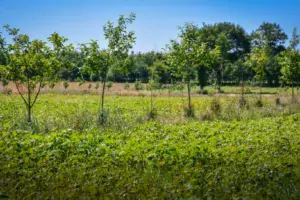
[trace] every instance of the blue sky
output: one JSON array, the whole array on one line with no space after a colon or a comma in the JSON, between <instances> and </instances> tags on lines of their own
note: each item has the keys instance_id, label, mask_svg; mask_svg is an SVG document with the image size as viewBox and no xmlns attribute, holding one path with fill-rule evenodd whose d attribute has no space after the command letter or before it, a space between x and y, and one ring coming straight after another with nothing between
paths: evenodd
<instances>
[{"instance_id":1,"label":"blue sky","mask_svg":"<svg viewBox=\"0 0 300 200\"><path fill-rule=\"evenodd\" d=\"M204 0L97 0L0 0L0 25L10 24L13 27L21 29L21 32L28 34L32 39L46 39L49 35L55 31L68 38L70 42L77 44L87 42L91 39L95 39L99 41L101 47L105 48L106 43L103 37L102 27L108 20L117 21L119 14L128 14L132 12L136 13L137 19L130 28L136 32L137 40L134 50L143 52L153 50L160 51L170 39L176 38L177 32L177 27L181 25L185 22L194 22L200 25L204 22L207 23L213 23L227 21L239 24L244 27L247 32L254 30L264 21L279 23L286 33L290 35L294 26L300 30L300 0ZM0 29L1 33L5 30Z\"/></svg>"}]
</instances>

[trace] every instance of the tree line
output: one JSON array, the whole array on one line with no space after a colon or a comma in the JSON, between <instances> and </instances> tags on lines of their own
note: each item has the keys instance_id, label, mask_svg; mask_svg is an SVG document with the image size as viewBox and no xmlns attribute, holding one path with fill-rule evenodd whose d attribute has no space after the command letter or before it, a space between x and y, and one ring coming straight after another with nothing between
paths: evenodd
<instances>
[{"instance_id":1,"label":"tree line","mask_svg":"<svg viewBox=\"0 0 300 200\"><path fill-rule=\"evenodd\" d=\"M72 44L68 43L68 39L55 32L48 37L47 41L39 40L31 40L27 34L21 34L19 29L12 28L7 24L4 28L13 40L9 44L0 32L0 77L3 85L13 80L28 110L28 121L31 121L31 109L34 105L41 89L46 83L52 88L57 80L72 81L102 81L103 85L101 99L101 109L99 118L105 120L106 113L104 107L105 86L107 81L122 82L133 82L137 81L146 82L152 88L158 88L164 84L174 84L178 82L187 84L189 102L188 109L191 109L190 94L190 84L198 84L201 92L207 84L214 85L221 92L222 85L229 84L244 84L244 82L254 82L261 87L265 85L276 87L286 83L293 87L299 83L300 77L300 55L298 47L299 41L299 36L296 29L294 29L289 45L285 45L288 37L279 24L264 22L249 35L242 26L227 22L199 25L192 23L186 23L178 29L178 37L170 41L162 51L158 52L134 53L132 49L136 39L134 31L127 30L127 26L135 21L135 14L131 13L128 17L121 15L116 24L110 21L103 26L104 36L108 43L107 48L102 48L96 40L92 40L88 43L76 47ZM22 83L27 89L27 94L22 93L18 87Z\"/></svg>"}]
</instances>

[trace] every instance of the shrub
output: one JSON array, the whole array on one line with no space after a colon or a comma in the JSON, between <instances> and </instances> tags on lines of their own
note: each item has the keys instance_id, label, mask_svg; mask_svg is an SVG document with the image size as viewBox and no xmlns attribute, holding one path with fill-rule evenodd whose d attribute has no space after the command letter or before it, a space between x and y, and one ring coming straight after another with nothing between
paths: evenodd
<instances>
[{"instance_id":1,"label":"shrub","mask_svg":"<svg viewBox=\"0 0 300 200\"><path fill-rule=\"evenodd\" d=\"M287 85L284 89L284 91L288 91L289 89L289 87Z\"/></svg>"},{"instance_id":2,"label":"shrub","mask_svg":"<svg viewBox=\"0 0 300 200\"><path fill-rule=\"evenodd\" d=\"M190 87L193 88L197 87L197 81L193 80L191 81L190 82Z\"/></svg>"},{"instance_id":3,"label":"shrub","mask_svg":"<svg viewBox=\"0 0 300 200\"><path fill-rule=\"evenodd\" d=\"M141 97L145 97L145 94L141 93L139 93L138 96Z\"/></svg>"},{"instance_id":4,"label":"shrub","mask_svg":"<svg viewBox=\"0 0 300 200\"><path fill-rule=\"evenodd\" d=\"M106 86L109 92L110 87L111 88L113 84L111 81L108 81Z\"/></svg>"},{"instance_id":5,"label":"shrub","mask_svg":"<svg viewBox=\"0 0 300 200\"><path fill-rule=\"evenodd\" d=\"M98 122L100 125L104 125L107 124L109 115L109 111L104 109L102 109L99 114L98 118Z\"/></svg>"},{"instance_id":6,"label":"shrub","mask_svg":"<svg viewBox=\"0 0 300 200\"><path fill-rule=\"evenodd\" d=\"M244 93L247 94L251 94L252 93L250 88L248 87L247 86Z\"/></svg>"},{"instance_id":7,"label":"shrub","mask_svg":"<svg viewBox=\"0 0 300 200\"><path fill-rule=\"evenodd\" d=\"M5 79L2 79L2 86L5 87L9 84L9 80Z\"/></svg>"},{"instance_id":8,"label":"shrub","mask_svg":"<svg viewBox=\"0 0 300 200\"><path fill-rule=\"evenodd\" d=\"M204 89L205 90L201 90L200 89L199 94L208 95L209 94L208 90Z\"/></svg>"},{"instance_id":9,"label":"shrub","mask_svg":"<svg viewBox=\"0 0 300 200\"><path fill-rule=\"evenodd\" d=\"M81 78L77 77L75 80L75 82L81 82L82 81Z\"/></svg>"},{"instance_id":10,"label":"shrub","mask_svg":"<svg viewBox=\"0 0 300 200\"><path fill-rule=\"evenodd\" d=\"M221 109L221 104L219 100L220 99L215 98L211 101L210 108L211 109L213 113L217 114L220 113Z\"/></svg>"},{"instance_id":11,"label":"shrub","mask_svg":"<svg viewBox=\"0 0 300 200\"><path fill-rule=\"evenodd\" d=\"M218 93L224 93L224 90L220 89L218 89Z\"/></svg>"},{"instance_id":12,"label":"shrub","mask_svg":"<svg viewBox=\"0 0 300 200\"><path fill-rule=\"evenodd\" d=\"M66 81L64 81L63 84L63 86L65 90L69 87L69 83Z\"/></svg>"},{"instance_id":13,"label":"shrub","mask_svg":"<svg viewBox=\"0 0 300 200\"><path fill-rule=\"evenodd\" d=\"M90 83L89 82L88 89L90 90L92 88L92 84Z\"/></svg>"},{"instance_id":14,"label":"shrub","mask_svg":"<svg viewBox=\"0 0 300 200\"><path fill-rule=\"evenodd\" d=\"M96 91L99 87L99 82L97 82L95 86Z\"/></svg>"},{"instance_id":15,"label":"shrub","mask_svg":"<svg viewBox=\"0 0 300 200\"><path fill-rule=\"evenodd\" d=\"M244 108L247 104L247 102L245 98L241 97L239 100L239 104L240 108Z\"/></svg>"},{"instance_id":16,"label":"shrub","mask_svg":"<svg viewBox=\"0 0 300 200\"><path fill-rule=\"evenodd\" d=\"M147 113L147 119L150 120L156 118L157 114L157 113L156 109L151 109L153 110L149 110Z\"/></svg>"},{"instance_id":17,"label":"shrub","mask_svg":"<svg viewBox=\"0 0 300 200\"><path fill-rule=\"evenodd\" d=\"M83 85L84 81L80 81L78 85L81 86Z\"/></svg>"},{"instance_id":18,"label":"shrub","mask_svg":"<svg viewBox=\"0 0 300 200\"><path fill-rule=\"evenodd\" d=\"M143 89L143 85L142 85L141 81L137 80L135 81L135 85L134 85L136 90L138 91Z\"/></svg>"},{"instance_id":19,"label":"shrub","mask_svg":"<svg viewBox=\"0 0 300 200\"><path fill-rule=\"evenodd\" d=\"M43 88L47 85L46 84L45 82L41 82L41 88Z\"/></svg>"},{"instance_id":20,"label":"shrub","mask_svg":"<svg viewBox=\"0 0 300 200\"><path fill-rule=\"evenodd\" d=\"M55 82L50 82L49 85L49 87L53 90L55 86Z\"/></svg>"},{"instance_id":21,"label":"shrub","mask_svg":"<svg viewBox=\"0 0 300 200\"><path fill-rule=\"evenodd\" d=\"M184 116L190 118L194 118L195 116L195 111L194 106L190 106L192 107L184 107Z\"/></svg>"},{"instance_id":22,"label":"shrub","mask_svg":"<svg viewBox=\"0 0 300 200\"><path fill-rule=\"evenodd\" d=\"M162 88L161 87L160 83L156 81L152 80L150 80L147 85L146 88L147 86L147 90L154 90Z\"/></svg>"},{"instance_id":23,"label":"shrub","mask_svg":"<svg viewBox=\"0 0 300 200\"><path fill-rule=\"evenodd\" d=\"M179 90L180 91L184 90L184 84L182 83L178 83L174 85L174 90Z\"/></svg>"},{"instance_id":24,"label":"shrub","mask_svg":"<svg viewBox=\"0 0 300 200\"><path fill-rule=\"evenodd\" d=\"M127 90L129 90L130 86L130 85L127 81L124 85L124 89Z\"/></svg>"},{"instance_id":25,"label":"shrub","mask_svg":"<svg viewBox=\"0 0 300 200\"><path fill-rule=\"evenodd\" d=\"M277 105L281 105L281 103L280 98L276 98L275 101L276 106Z\"/></svg>"},{"instance_id":26,"label":"shrub","mask_svg":"<svg viewBox=\"0 0 300 200\"><path fill-rule=\"evenodd\" d=\"M262 100L258 99L260 100L257 100L255 104L257 108L258 107L263 107L263 105Z\"/></svg>"}]
</instances>

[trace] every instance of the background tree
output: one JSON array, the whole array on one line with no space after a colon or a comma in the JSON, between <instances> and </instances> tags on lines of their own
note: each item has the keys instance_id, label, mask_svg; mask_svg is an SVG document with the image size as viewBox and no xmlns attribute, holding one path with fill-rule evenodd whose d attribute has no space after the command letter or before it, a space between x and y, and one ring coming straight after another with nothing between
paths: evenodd
<instances>
[{"instance_id":1,"label":"background tree","mask_svg":"<svg viewBox=\"0 0 300 200\"><path fill-rule=\"evenodd\" d=\"M157 60L149 66L147 70L148 70L148 81L152 80L153 81L156 83L156 89L158 89L160 84L167 83L171 80L168 79L170 78L168 74L169 73L167 67L163 61Z\"/></svg>"},{"instance_id":2,"label":"background tree","mask_svg":"<svg viewBox=\"0 0 300 200\"><path fill-rule=\"evenodd\" d=\"M296 102L295 101L294 89L295 83L299 77L300 71L300 53L297 47L299 44L300 40L300 35L297 34L297 30L298 29L294 28L291 40L290 39L290 44L289 46L285 51L281 52L279 59L278 59L281 66L282 66L281 71L282 75L282 79L286 82L290 83L292 86L292 103Z\"/></svg>"},{"instance_id":3,"label":"background tree","mask_svg":"<svg viewBox=\"0 0 300 200\"><path fill-rule=\"evenodd\" d=\"M266 75L266 69L268 65L272 62L272 59L271 50L267 42L266 44L265 42L264 46L260 47L261 46L257 46L253 48L249 58L247 61L247 64L253 68L253 69L256 73L255 77L260 83L260 103L262 99L262 89L263 83L265 79Z\"/></svg>"},{"instance_id":4,"label":"background tree","mask_svg":"<svg viewBox=\"0 0 300 200\"><path fill-rule=\"evenodd\" d=\"M5 38L2 37L2 33L0 31L0 79L2 82L2 86L5 87L9 82L7 78L8 74L7 73L6 67L8 64L9 60L9 56L8 52L7 45Z\"/></svg>"},{"instance_id":5,"label":"background tree","mask_svg":"<svg viewBox=\"0 0 300 200\"><path fill-rule=\"evenodd\" d=\"M198 71L198 79L200 87L200 91L202 91L207 81L208 75L214 73L216 74L215 78L219 88L222 83L223 78L229 79L225 72L229 71L227 68L250 52L250 39L248 35L244 29L240 26L232 23L227 22L223 22L210 25L205 23L199 30L199 36L202 42L206 43L207 47L212 50L218 46L220 46L221 55L221 59L217 62L214 63L212 70L207 69L203 66L199 66ZM214 70L214 72L211 71Z\"/></svg>"},{"instance_id":6,"label":"background tree","mask_svg":"<svg viewBox=\"0 0 300 200\"><path fill-rule=\"evenodd\" d=\"M220 47L220 51L219 68L218 66L216 72L217 76L217 80L218 92L222 91L221 90L221 86L223 81L223 77L226 66L227 61L228 57L228 54L230 50L230 42L225 33L223 32L217 36L216 44Z\"/></svg>"},{"instance_id":7,"label":"background tree","mask_svg":"<svg viewBox=\"0 0 300 200\"><path fill-rule=\"evenodd\" d=\"M264 22L262 25L251 34L251 43L253 48L264 48L264 46L268 45L270 49L270 54L272 58L276 57L281 52L285 50L285 46L284 45L288 37L287 36L282 29L279 24L273 23ZM277 59L272 59L270 63L266 66L265 75L267 81L270 86L278 86L279 84L279 80L281 75L280 73L281 71L280 66L277 61Z\"/></svg>"}]
</instances>

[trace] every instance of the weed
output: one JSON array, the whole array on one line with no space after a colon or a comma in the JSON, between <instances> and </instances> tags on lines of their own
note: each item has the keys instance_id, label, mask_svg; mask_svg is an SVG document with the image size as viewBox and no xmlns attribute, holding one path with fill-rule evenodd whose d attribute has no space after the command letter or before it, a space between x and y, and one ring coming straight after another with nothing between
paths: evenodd
<instances>
[{"instance_id":1,"label":"weed","mask_svg":"<svg viewBox=\"0 0 300 200\"><path fill-rule=\"evenodd\" d=\"M210 107L211 111L215 114L219 114L221 111L221 104L219 99L215 98L211 101Z\"/></svg>"},{"instance_id":2,"label":"weed","mask_svg":"<svg viewBox=\"0 0 300 200\"><path fill-rule=\"evenodd\" d=\"M185 105L184 110L184 116L190 118L194 118L195 116L195 110L193 105L190 107L186 107Z\"/></svg>"},{"instance_id":3,"label":"weed","mask_svg":"<svg viewBox=\"0 0 300 200\"><path fill-rule=\"evenodd\" d=\"M260 108L264 106L263 105L262 100L258 99L255 104L255 106Z\"/></svg>"},{"instance_id":4,"label":"weed","mask_svg":"<svg viewBox=\"0 0 300 200\"><path fill-rule=\"evenodd\" d=\"M98 121L98 122L100 125L104 125L107 124L109 115L109 110L102 109L99 114Z\"/></svg>"}]
</instances>

